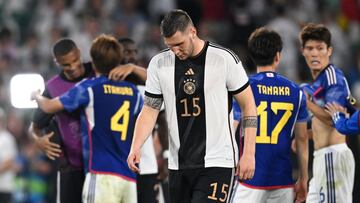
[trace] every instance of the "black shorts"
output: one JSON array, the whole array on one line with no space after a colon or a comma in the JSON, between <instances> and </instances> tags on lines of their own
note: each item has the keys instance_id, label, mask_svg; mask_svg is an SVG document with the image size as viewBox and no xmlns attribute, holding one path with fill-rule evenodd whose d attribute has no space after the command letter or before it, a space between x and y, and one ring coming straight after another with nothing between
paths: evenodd
<instances>
[{"instance_id":1,"label":"black shorts","mask_svg":"<svg viewBox=\"0 0 360 203\"><path fill-rule=\"evenodd\" d=\"M73 169L75 170L65 171L59 171L58 180L57 195L60 195L60 203L81 203L82 201L82 191L85 178L84 171L81 169L77 170Z\"/></svg>"},{"instance_id":2,"label":"black shorts","mask_svg":"<svg viewBox=\"0 0 360 203\"><path fill-rule=\"evenodd\" d=\"M207 203L226 202L231 195L234 180L234 176L235 168L227 168L213 167L211 168L193 169L173 170L169 170L169 183L170 203Z\"/></svg>"},{"instance_id":3,"label":"black shorts","mask_svg":"<svg viewBox=\"0 0 360 203\"><path fill-rule=\"evenodd\" d=\"M137 191L138 203L157 203L159 198L160 192L160 183L158 179L157 178L157 174L151 174L147 175L138 175L137 178Z\"/></svg>"}]
</instances>

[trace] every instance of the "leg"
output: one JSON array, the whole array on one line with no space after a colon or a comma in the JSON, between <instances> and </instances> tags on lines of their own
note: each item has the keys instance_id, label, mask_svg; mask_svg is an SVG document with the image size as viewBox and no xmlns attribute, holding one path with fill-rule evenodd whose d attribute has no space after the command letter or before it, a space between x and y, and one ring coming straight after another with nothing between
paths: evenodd
<instances>
[{"instance_id":1,"label":"leg","mask_svg":"<svg viewBox=\"0 0 360 203\"><path fill-rule=\"evenodd\" d=\"M235 168L222 168L214 167L212 168L207 168L201 169L201 173L197 177L192 191L192 195L191 202L194 203L205 203L210 202L208 203L223 202L228 202L230 196L232 191L234 180L234 176Z\"/></svg>"},{"instance_id":2,"label":"leg","mask_svg":"<svg viewBox=\"0 0 360 203\"><path fill-rule=\"evenodd\" d=\"M58 185L58 194L60 191L60 202L63 203L77 203L81 202L81 198L83 186L85 178L83 171L84 170L70 170L72 171L67 171L65 172L61 171L59 177L58 175L60 185Z\"/></svg>"},{"instance_id":3,"label":"leg","mask_svg":"<svg viewBox=\"0 0 360 203\"><path fill-rule=\"evenodd\" d=\"M236 181L234 189L233 196L230 201L232 203L246 202L257 203L262 203L266 201L268 194L266 190L255 189L249 188Z\"/></svg>"},{"instance_id":4,"label":"leg","mask_svg":"<svg viewBox=\"0 0 360 203\"><path fill-rule=\"evenodd\" d=\"M285 188L281 189L271 190L269 192L269 196L266 201L266 203L279 203L277 202L286 203L293 203L295 198L294 193L294 189L292 188Z\"/></svg>"},{"instance_id":5,"label":"leg","mask_svg":"<svg viewBox=\"0 0 360 203\"><path fill-rule=\"evenodd\" d=\"M160 183L157 179L157 174L151 174L147 175L138 175L137 178L137 190L138 202L141 203L156 203L159 198L160 193L159 192L159 187Z\"/></svg>"},{"instance_id":6,"label":"leg","mask_svg":"<svg viewBox=\"0 0 360 203\"><path fill-rule=\"evenodd\" d=\"M171 203L190 203L191 193L191 189L192 187L190 183L185 177L183 170L169 170L169 198Z\"/></svg>"}]
</instances>

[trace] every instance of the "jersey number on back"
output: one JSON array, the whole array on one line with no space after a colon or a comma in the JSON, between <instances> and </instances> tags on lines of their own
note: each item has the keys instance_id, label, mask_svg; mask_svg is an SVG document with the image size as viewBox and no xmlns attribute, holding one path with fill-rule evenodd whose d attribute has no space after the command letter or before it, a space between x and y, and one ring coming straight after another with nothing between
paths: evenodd
<instances>
[{"instance_id":1,"label":"jersey number on back","mask_svg":"<svg viewBox=\"0 0 360 203\"><path fill-rule=\"evenodd\" d=\"M268 102L265 101L261 101L259 107L258 105L257 110L259 118L259 129L260 135L257 135L256 139L256 143L267 144L277 144L278 142L278 138L279 134L288 121L292 114L293 108L294 108L293 104L289 103L279 102L271 102L270 105L271 110L277 115L279 110L285 110L285 112L271 132L271 136L267 135L268 121L268 112L267 110L268 106Z\"/></svg>"},{"instance_id":2,"label":"jersey number on back","mask_svg":"<svg viewBox=\"0 0 360 203\"><path fill-rule=\"evenodd\" d=\"M129 113L130 102L128 101L124 101L124 102L120 108L118 110L111 118L111 129L112 131L116 131L121 133L121 140L125 142L128 128L129 119L130 111ZM119 122L122 118L122 123L119 123Z\"/></svg>"}]
</instances>

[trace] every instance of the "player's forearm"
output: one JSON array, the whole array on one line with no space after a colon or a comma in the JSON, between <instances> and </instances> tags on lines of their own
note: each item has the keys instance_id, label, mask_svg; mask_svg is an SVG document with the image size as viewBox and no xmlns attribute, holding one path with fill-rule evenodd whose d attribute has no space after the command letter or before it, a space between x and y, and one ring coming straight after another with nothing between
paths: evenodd
<instances>
[{"instance_id":1,"label":"player's forearm","mask_svg":"<svg viewBox=\"0 0 360 203\"><path fill-rule=\"evenodd\" d=\"M46 113L55 113L63 109L63 106L60 101L58 97L53 99L49 99L41 95L37 95L35 98L36 102L37 102L40 109L42 110Z\"/></svg>"},{"instance_id":2,"label":"player's forearm","mask_svg":"<svg viewBox=\"0 0 360 203\"><path fill-rule=\"evenodd\" d=\"M314 116L323 122L330 126L332 126L332 120L331 116L327 113L320 107L316 104L311 101L308 100L307 103L307 108L312 112Z\"/></svg>"},{"instance_id":3,"label":"player's forearm","mask_svg":"<svg viewBox=\"0 0 360 203\"><path fill-rule=\"evenodd\" d=\"M29 127L28 132L31 137L35 140L37 140L41 135L40 129L32 122Z\"/></svg>"},{"instance_id":4,"label":"player's forearm","mask_svg":"<svg viewBox=\"0 0 360 203\"><path fill-rule=\"evenodd\" d=\"M244 128L244 132L245 136L244 137L244 146L243 155L254 156L255 154L255 150L256 132L256 128L251 127L253 128L246 127L248 128Z\"/></svg>"},{"instance_id":5,"label":"player's forearm","mask_svg":"<svg viewBox=\"0 0 360 203\"><path fill-rule=\"evenodd\" d=\"M295 138L297 153L297 157L299 165L299 180L307 181L308 179L308 159L309 155L308 142L308 138L306 126L306 122L301 124L296 124L295 131Z\"/></svg>"},{"instance_id":6,"label":"player's forearm","mask_svg":"<svg viewBox=\"0 0 360 203\"><path fill-rule=\"evenodd\" d=\"M345 135L356 135L360 133L358 117L358 114L354 114L353 116L348 119L347 120L344 114L338 114L337 118L336 119L334 114L333 118L335 125L335 126L338 132Z\"/></svg>"},{"instance_id":7,"label":"player's forearm","mask_svg":"<svg viewBox=\"0 0 360 203\"><path fill-rule=\"evenodd\" d=\"M141 81L145 82L147 78L147 74L146 69L140 66L132 64L134 65L134 69L133 72Z\"/></svg>"},{"instance_id":8,"label":"player's forearm","mask_svg":"<svg viewBox=\"0 0 360 203\"><path fill-rule=\"evenodd\" d=\"M159 110L146 106L144 106L139 115L136 122L134 132L132 144L132 149L135 150L140 150L143 144L151 133L155 125L157 116L158 116Z\"/></svg>"}]
</instances>

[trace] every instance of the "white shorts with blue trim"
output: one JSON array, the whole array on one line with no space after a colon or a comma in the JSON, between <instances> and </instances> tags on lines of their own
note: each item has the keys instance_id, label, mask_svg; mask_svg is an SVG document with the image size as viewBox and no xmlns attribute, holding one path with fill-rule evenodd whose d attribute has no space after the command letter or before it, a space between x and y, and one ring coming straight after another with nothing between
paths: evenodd
<instances>
[{"instance_id":1,"label":"white shorts with blue trim","mask_svg":"<svg viewBox=\"0 0 360 203\"><path fill-rule=\"evenodd\" d=\"M114 175L100 174L87 173L83 189L83 196L82 194L83 203L110 203L114 202L119 203L137 203L137 199L136 182L128 180L119 176Z\"/></svg>"},{"instance_id":2,"label":"white shorts with blue trim","mask_svg":"<svg viewBox=\"0 0 360 203\"><path fill-rule=\"evenodd\" d=\"M327 147L314 151L313 172L313 177L310 182L309 186L309 190L306 202L309 203L315 203L324 202L328 203L343 202L352 202L352 194L354 182L355 166L354 158L352 153L345 143L343 144L338 144Z\"/></svg>"}]
</instances>

